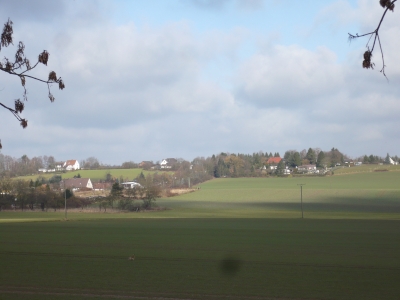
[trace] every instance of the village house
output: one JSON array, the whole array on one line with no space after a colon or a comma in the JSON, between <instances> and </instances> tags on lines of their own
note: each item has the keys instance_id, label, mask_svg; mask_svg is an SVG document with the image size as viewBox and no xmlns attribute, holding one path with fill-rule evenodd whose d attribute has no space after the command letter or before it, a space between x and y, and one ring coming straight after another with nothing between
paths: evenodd
<instances>
[{"instance_id":1,"label":"village house","mask_svg":"<svg viewBox=\"0 0 400 300\"><path fill-rule=\"evenodd\" d=\"M71 179L66 179L62 180L62 185L60 185L64 188L71 189L74 191L84 189L88 189L92 190L93 189L93 185L90 179L91 178L69 178Z\"/></svg>"},{"instance_id":2,"label":"village house","mask_svg":"<svg viewBox=\"0 0 400 300\"><path fill-rule=\"evenodd\" d=\"M178 162L177 159L173 158L166 158L168 159L163 159L160 164L160 168L163 169L171 169L174 163L175 165Z\"/></svg>"},{"instance_id":3,"label":"village house","mask_svg":"<svg viewBox=\"0 0 400 300\"><path fill-rule=\"evenodd\" d=\"M108 190L111 189L112 185L110 182L102 182L100 183L92 183L93 187L93 190L98 191Z\"/></svg>"},{"instance_id":4,"label":"village house","mask_svg":"<svg viewBox=\"0 0 400 300\"><path fill-rule=\"evenodd\" d=\"M269 169L272 170L276 170L277 168L277 166L282 159L281 157L270 157L269 159L268 157L267 164L269 165Z\"/></svg>"},{"instance_id":5,"label":"village house","mask_svg":"<svg viewBox=\"0 0 400 300\"><path fill-rule=\"evenodd\" d=\"M297 171L300 173L317 173L317 170L316 165L308 164L310 165L305 165L299 166L297 167Z\"/></svg>"},{"instance_id":6,"label":"village house","mask_svg":"<svg viewBox=\"0 0 400 300\"><path fill-rule=\"evenodd\" d=\"M62 171L63 170L63 166L64 162L57 162L56 161L55 166L56 171Z\"/></svg>"},{"instance_id":7,"label":"village house","mask_svg":"<svg viewBox=\"0 0 400 300\"><path fill-rule=\"evenodd\" d=\"M398 162L393 160L390 156L389 159L389 163L392 165L398 165Z\"/></svg>"},{"instance_id":8,"label":"village house","mask_svg":"<svg viewBox=\"0 0 400 300\"><path fill-rule=\"evenodd\" d=\"M267 164L271 165L275 165L279 164L279 162L283 159L280 157L271 157L267 160Z\"/></svg>"},{"instance_id":9,"label":"village house","mask_svg":"<svg viewBox=\"0 0 400 300\"><path fill-rule=\"evenodd\" d=\"M68 160L63 164L63 168L66 170L76 170L80 169L80 166L78 161L76 160Z\"/></svg>"}]
</instances>

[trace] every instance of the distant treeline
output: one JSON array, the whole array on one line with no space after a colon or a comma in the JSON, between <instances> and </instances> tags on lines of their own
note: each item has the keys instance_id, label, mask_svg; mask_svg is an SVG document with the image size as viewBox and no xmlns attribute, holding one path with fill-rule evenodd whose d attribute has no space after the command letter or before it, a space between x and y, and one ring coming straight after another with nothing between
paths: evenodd
<instances>
[{"instance_id":1,"label":"distant treeline","mask_svg":"<svg viewBox=\"0 0 400 300\"><path fill-rule=\"evenodd\" d=\"M181 179L184 174L188 178L192 178L193 183L204 180L207 177L238 177L261 176L265 175L264 169L269 166L268 159L272 157L281 157L279 153L265 152L260 151L252 154L247 154L222 152L206 158L202 157L198 157L190 162L183 159L177 159L168 171L178 172L176 177ZM302 165L313 164L320 168L327 168L345 164L346 162L353 161L360 162L364 164L388 163L389 154L384 158L373 154L361 156L352 160L336 148L327 151L323 151L319 148L310 148L301 151L293 150L286 151L283 156L285 166L292 168ZM26 154L19 158L15 158L11 156L0 153L0 177L11 177L37 174L39 169L55 169L57 165L62 165L64 161L58 161L52 156L41 156L29 158ZM125 169L138 168L142 168L148 170L157 170L161 167L158 162L149 161L138 163L131 161L124 162L120 165L107 165L100 163L98 159L94 157L90 157L80 162L81 169L110 169L121 168ZM398 162L399 160L398 155L390 157L393 161Z\"/></svg>"}]
</instances>

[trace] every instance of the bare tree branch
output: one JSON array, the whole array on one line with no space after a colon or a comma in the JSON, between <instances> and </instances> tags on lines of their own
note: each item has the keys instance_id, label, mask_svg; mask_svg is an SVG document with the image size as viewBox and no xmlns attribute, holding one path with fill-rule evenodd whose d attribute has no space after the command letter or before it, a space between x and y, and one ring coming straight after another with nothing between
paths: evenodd
<instances>
[{"instance_id":1,"label":"bare tree branch","mask_svg":"<svg viewBox=\"0 0 400 300\"><path fill-rule=\"evenodd\" d=\"M376 43L378 40L378 43L382 58L382 68L380 71L386 78L385 69L386 66L384 61L384 57L382 45L380 40L379 31L388 10L394 11L395 4L394 3L398 0L380 0L380 5L385 9L376 29L373 31L365 34L359 35L358 34L354 35L349 33L349 38L350 43L354 39L366 36L370 36L366 45L367 50L364 54L363 68L369 69L369 68L373 69L375 65L371 60ZM369 46L372 38L373 40L372 47Z\"/></svg>"},{"instance_id":2,"label":"bare tree branch","mask_svg":"<svg viewBox=\"0 0 400 300\"><path fill-rule=\"evenodd\" d=\"M37 62L32 67L29 60L24 55L25 46L23 42L19 42L15 53L14 62L5 57L3 61L0 64L0 70L8 74L16 76L20 78L23 89L23 101L27 101L26 79L28 78L34 80L47 84L48 90L48 97L52 103L55 99L51 92L51 84L57 83L60 90L64 90L65 85L61 77L57 77L56 73L53 71L50 72L47 80L43 79L27 74L29 72L35 68L41 63L47 66L48 59L50 54L45 50L39 54ZM15 107L14 109L0 102L0 106L1 106L12 113L20 123L23 128L26 128L28 124L26 119L22 118L20 115L26 105L18 99L14 101ZM2 47L8 47L9 45L13 45L13 40L12 33L13 35L12 21L9 19L5 24L1 35L0 52ZM2 147L0 139L0 150Z\"/></svg>"}]
</instances>

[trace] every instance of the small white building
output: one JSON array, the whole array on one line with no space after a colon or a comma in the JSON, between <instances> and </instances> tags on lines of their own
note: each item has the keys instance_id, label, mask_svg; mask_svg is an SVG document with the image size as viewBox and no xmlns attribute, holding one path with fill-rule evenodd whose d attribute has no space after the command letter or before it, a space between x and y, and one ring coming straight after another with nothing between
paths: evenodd
<instances>
[{"instance_id":1,"label":"small white building","mask_svg":"<svg viewBox=\"0 0 400 300\"><path fill-rule=\"evenodd\" d=\"M306 165L298 166L297 169L298 172L307 173L316 173L317 167L316 169L316 165L308 164L310 165Z\"/></svg>"},{"instance_id":2,"label":"small white building","mask_svg":"<svg viewBox=\"0 0 400 300\"><path fill-rule=\"evenodd\" d=\"M132 182L134 181L130 182L125 182L120 184L126 189L132 189L136 187L137 188L142 188L142 185L136 182Z\"/></svg>"},{"instance_id":3,"label":"small white building","mask_svg":"<svg viewBox=\"0 0 400 300\"><path fill-rule=\"evenodd\" d=\"M80 166L78 161L76 160L68 160L63 164L63 168L66 170L76 170L80 169Z\"/></svg>"},{"instance_id":4,"label":"small white building","mask_svg":"<svg viewBox=\"0 0 400 300\"><path fill-rule=\"evenodd\" d=\"M38 169L38 172L42 172L45 173L50 172L54 172L57 170L55 169L51 169L42 168Z\"/></svg>"}]
</instances>

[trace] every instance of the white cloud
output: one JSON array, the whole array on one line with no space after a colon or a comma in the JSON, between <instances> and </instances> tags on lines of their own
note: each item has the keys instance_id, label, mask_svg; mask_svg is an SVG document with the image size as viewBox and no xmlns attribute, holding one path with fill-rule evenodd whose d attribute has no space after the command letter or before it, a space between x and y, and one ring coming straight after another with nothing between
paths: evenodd
<instances>
[{"instance_id":1,"label":"white cloud","mask_svg":"<svg viewBox=\"0 0 400 300\"><path fill-rule=\"evenodd\" d=\"M279 39L267 39L273 34L283 37L285 32L267 31L255 44L258 49L244 60L238 53L243 46L247 47L252 33L242 24L234 29L215 28L199 34L192 24L182 20L176 20L159 25L131 23L116 24L91 2L74 10L71 3L65 2L66 10L57 14L57 27L54 20L37 22L27 19L14 30L25 43L33 58L46 46L51 55L48 67L41 66L35 74L46 77L50 70L55 70L66 82L66 90L60 91L53 87L56 102L49 104L46 86L29 81L27 85L29 97L24 114L30 123L24 131L8 112L0 110L2 133L3 152L15 156L49 154L61 159L95 156L105 163L118 163L129 160L157 160L166 157L182 157L190 159L223 151L250 153L260 150L284 153L286 149L316 147L327 150L334 146L354 156L367 152L377 154L396 153L400 140L398 132L400 66L397 57L400 27L391 14L381 32L389 82L377 71L361 69L364 41L354 42L349 50L349 58L343 62L338 61L336 53L324 45L314 49L302 44L278 44ZM378 7L370 14L370 5L376 6L376 1L359 1L359 7L346 11L347 2L338 1L326 10L324 17L337 13L339 21L332 26L357 20L362 28L375 24L375 19L382 12ZM21 96L22 90L18 80L2 75L1 98L11 101ZM252 1L249 5L262 5L262 1ZM375 63L379 64L379 53L374 56ZM262 44L261 39L270 41Z\"/></svg>"},{"instance_id":2,"label":"white cloud","mask_svg":"<svg viewBox=\"0 0 400 300\"><path fill-rule=\"evenodd\" d=\"M244 102L250 102L261 107L282 107L312 105L314 101L326 94L336 89L343 83L340 74L340 68L336 63L336 57L332 52L325 48L321 47L314 52L309 51L301 47L295 45L289 46L284 46L276 45L269 51L255 55L244 64L240 70L237 96Z\"/></svg>"}]
</instances>

